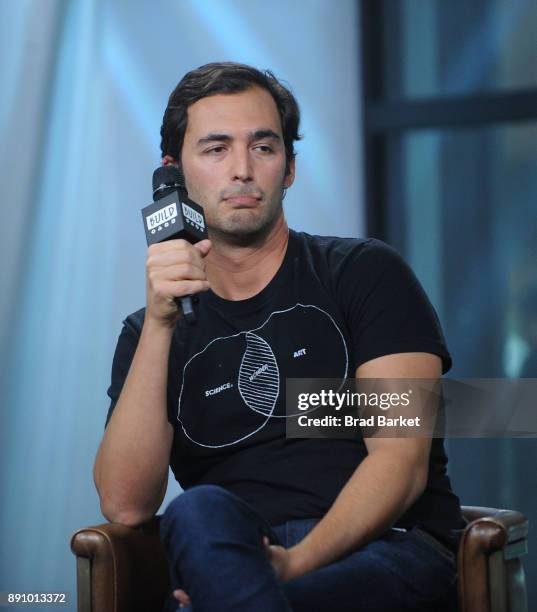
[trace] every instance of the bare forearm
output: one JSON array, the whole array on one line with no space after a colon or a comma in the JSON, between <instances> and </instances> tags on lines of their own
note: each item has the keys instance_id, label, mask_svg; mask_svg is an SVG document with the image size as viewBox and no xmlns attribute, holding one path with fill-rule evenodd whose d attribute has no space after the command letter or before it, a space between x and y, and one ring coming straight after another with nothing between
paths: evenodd
<instances>
[{"instance_id":1,"label":"bare forearm","mask_svg":"<svg viewBox=\"0 0 537 612\"><path fill-rule=\"evenodd\" d=\"M388 529L414 502L424 490L427 475L416 466L415 470L409 469L409 464L394 462L394 458L386 454L379 453L365 458L344 487L325 516L303 540L289 551L293 559L293 575L298 576L334 561L378 536Z\"/></svg>"},{"instance_id":2,"label":"bare forearm","mask_svg":"<svg viewBox=\"0 0 537 612\"><path fill-rule=\"evenodd\" d=\"M131 522L132 517L149 516L158 509L167 477L173 430L167 419L166 394L169 351L173 330L146 320L128 375L107 427L97 454L94 470L94 479L101 501L101 507L107 519L122 522Z\"/></svg>"}]
</instances>

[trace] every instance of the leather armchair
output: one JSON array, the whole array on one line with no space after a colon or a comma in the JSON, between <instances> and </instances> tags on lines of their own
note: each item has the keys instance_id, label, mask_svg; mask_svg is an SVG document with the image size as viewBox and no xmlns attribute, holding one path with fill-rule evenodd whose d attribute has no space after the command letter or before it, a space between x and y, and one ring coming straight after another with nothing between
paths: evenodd
<instances>
[{"instance_id":1,"label":"leather armchair","mask_svg":"<svg viewBox=\"0 0 537 612\"><path fill-rule=\"evenodd\" d=\"M70 547L77 558L77 582L78 612L160 612L169 591L169 575L165 552L158 535L159 516L136 528L110 523L80 529L73 534ZM458 552L459 596L459 612L527 612L525 577L520 557L527 552L528 521L521 513L511 510L467 506L463 506L463 513L468 523L462 535Z\"/></svg>"}]
</instances>

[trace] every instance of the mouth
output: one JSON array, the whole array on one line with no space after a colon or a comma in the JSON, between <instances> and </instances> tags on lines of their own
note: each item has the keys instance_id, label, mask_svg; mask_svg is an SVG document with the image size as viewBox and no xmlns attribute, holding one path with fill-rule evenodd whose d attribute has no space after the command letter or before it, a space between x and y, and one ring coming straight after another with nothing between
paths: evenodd
<instances>
[{"instance_id":1,"label":"mouth","mask_svg":"<svg viewBox=\"0 0 537 612\"><path fill-rule=\"evenodd\" d=\"M251 207L255 206L259 202L261 198L252 196L232 196L234 197L225 198L225 201L237 206L244 207Z\"/></svg>"}]
</instances>

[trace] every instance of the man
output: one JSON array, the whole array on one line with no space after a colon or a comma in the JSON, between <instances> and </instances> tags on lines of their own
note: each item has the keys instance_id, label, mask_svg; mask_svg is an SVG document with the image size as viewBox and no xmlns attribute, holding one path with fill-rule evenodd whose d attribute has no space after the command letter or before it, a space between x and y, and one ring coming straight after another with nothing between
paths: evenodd
<instances>
[{"instance_id":1,"label":"man","mask_svg":"<svg viewBox=\"0 0 537 612\"><path fill-rule=\"evenodd\" d=\"M203 66L187 74L171 94L161 130L163 164L175 164L183 173L189 197L204 207L210 239L191 245L178 239L150 246L147 257L147 306L125 320L114 358L107 425L95 462L94 475L104 516L113 521L135 526L155 515L165 494L169 464L185 492L171 502L161 520L161 536L167 548L173 589L180 604L198 610L364 610L448 610L454 607L456 533L463 526L458 498L451 492L441 438L290 439L285 437L285 378L397 378L436 379L452 365L436 316L414 275L394 250L377 240L321 238L288 230L281 203L295 176L294 141L299 140L299 108L291 93L269 73L231 62ZM198 293L197 324L185 324L174 298Z\"/></svg>"}]
</instances>

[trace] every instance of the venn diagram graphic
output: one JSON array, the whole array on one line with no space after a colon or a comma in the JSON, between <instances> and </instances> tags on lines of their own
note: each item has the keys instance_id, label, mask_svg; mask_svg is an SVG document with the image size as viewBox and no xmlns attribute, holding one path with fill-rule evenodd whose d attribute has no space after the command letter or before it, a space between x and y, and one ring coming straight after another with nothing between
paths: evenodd
<instances>
[{"instance_id":1,"label":"venn diagram graphic","mask_svg":"<svg viewBox=\"0 0 537 612\"><path fill-rule=\"evenodd\" d=\"M184 367L178 405L178 420L186 436L194 443L204 447L215 448L236 444L259 431L273 418L285 418L293 415L285 414L285 378L327 378L344 380L348 373L348 352L343 334L331 315L317 306L297 304L291 308L274 312L257 328L226 337L219 337L212 340L199 352L191 357Z\"/></svg>"}]
</instances>

